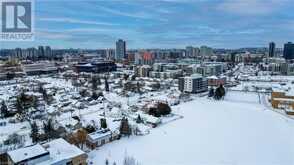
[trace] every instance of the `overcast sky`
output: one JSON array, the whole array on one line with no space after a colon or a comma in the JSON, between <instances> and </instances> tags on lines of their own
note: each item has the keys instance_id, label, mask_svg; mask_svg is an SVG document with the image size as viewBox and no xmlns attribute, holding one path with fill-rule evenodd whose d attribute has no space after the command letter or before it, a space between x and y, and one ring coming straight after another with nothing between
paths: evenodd
<instances>
[{"instance_id":1,"label":"overcast sky","mask_svg":"<svg viewBox=\"0 0 294 165\"><path fill-rule=\"evenodd\" d=\"M206 45L217 48L263 47L268 45L269 41L275 41L278 47L282 47L283 43L294 40L294 0L160 0L107 0L103 1L97 0L35 0L35 33L36 37L34 42L1 42L0 47L5 48L26 47L42 45L49 45L55 48L90 48L94 49L101 48L114 48L116 39L122 38L127 41L127 48L183 48L189 45L197 46Z\"/></svg>"}]
</instances>

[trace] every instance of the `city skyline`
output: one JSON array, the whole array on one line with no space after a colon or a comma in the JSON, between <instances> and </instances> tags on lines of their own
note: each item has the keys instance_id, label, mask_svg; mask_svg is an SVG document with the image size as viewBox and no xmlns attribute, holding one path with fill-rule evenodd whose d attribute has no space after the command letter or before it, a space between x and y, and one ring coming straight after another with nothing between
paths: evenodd
<instances>
[{"instance_id":1,"label":"city skyline","mask_svg":"<svg viewBox=\"0 0 294 165\"><path fill-rule=\"evenodd\" d=\"M206 45L215 48L267 47L268 43L271 41L275 42L277 48L282 47L286 43L294 38L293 22L294 14L290 11L293 6L290 0L276 1L250 0L248 1L239 0L235 1L218 0L204 1L176 0L148 1L93 1L89 0L85 1L75 1L72 3L66 0L60 1L47 1L35 2L35 20L36 40L33 42L1 42L0 49L22 47L20 48L34 47L41 45L49 45L53 48L88 48L92 49L101 48L115 48L115 41L120 38L124 39L127 43L129 49L144 48L184 48L189 45L196 46Z\"/></svg>"}]
</instances>

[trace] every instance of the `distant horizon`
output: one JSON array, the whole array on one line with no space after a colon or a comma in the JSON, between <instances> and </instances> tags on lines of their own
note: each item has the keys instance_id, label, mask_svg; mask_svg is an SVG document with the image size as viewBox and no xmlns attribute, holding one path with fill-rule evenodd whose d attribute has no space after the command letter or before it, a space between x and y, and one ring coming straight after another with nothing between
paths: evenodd
<instances>
[{"instance_id":1,"label":"distant horizon","mask_svg":"<svg viewBox=\"0 0 294 165\"><path fill-rule=\"evenodd\" d=\"M159 48L128 48L127 46L127 50L137 50L158 49L164 50L175 49L186 49L187 46L193 46L195 48L200 48L202 46L207 46L213 49L219 49L230 50L247 49L257 49L268 48L268 46L252 47L247 47L231 48L227 48L219 47L221 48L212 47L208 45L195 46L191 45L188 45L184 47L172 48L163 48L165 47ZM58 50L61 49L73 49L90 50L97 50L110 49L114 49L115 51L115 47L96 48L72 48L74 47L60 48L53 47L50 45L38 45L34 46L24 47L0 48L0 50L11 49L22 48L20 49L34 48L38 49L38 46L48 46L52 49ZM274 49L283 49L283 47L277 47Z\"/></svg>"},{"instance_id":2,"label":"distant horizon","mask_svg":"<svg viewBox=\"0 0 294 165\"><path fill-rule=\"evenodd\" d=\"M0 48L5 49L19 47L23 48L32 47L35 45L50 45L54 48L59 49L74 48L78 47L82 49L91 48L98 49L115 47L115 41L120 38L127 41L127 48L132 49L140 48L144 49L151 48L183 48L190 45L194 46L205 45L214 48L223 48L234 49L250 47L268 47L268 43L272 41L276 43L276 47L283 47L283 44L294 39L294 23L293 2L290 0L274 1L256 0L210 0L206 1L180 0L155 0L151 2L147 0L136 1L132 0L116 1L118 0L101 0L97 1L89 0L77 0L73 2L68 0L52 1L46 0L41 2L35 0L35 41L19 42L6 42L1 41Z\"/></svg>"}]
</instances>

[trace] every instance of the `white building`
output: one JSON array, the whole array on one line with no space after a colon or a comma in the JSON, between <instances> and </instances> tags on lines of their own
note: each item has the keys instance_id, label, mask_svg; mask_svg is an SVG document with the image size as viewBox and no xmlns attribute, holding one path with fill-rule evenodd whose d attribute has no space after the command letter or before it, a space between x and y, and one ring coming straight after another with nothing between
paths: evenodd
<instances>
[{"instance_id":1,"label":"white building","mask_svg":"<svg viewBox=\"0 0 294 165\"><path fill-rule=\"evenodd\" d=\"M152 67L148 65L144 65L142 66L138 66L135 71L135 74L140 77L149 77L149 74L152 69Z\"/></svg>"},{"instance_id":2,"label":"white building","mask_svg":"<svg viewBox=\"0 0 294 165\"><path fill-rule=\"evenodd\" d=\"M37 144L35 145L26 147L7 152L8 158L8 164L21 164L32 165L37 164L50 159L50 156L49 151L47 151L44 147L39 144Z\"/></svg>"},{"instance_id":3,"label":"white building","mask_svg":"<svg viewBox=\"0 0 294 165\"><path fill-rule=\"evenodd\" d=\"M71 144L70 144L60 137L59 139L51 140L53 141L43 144L38 144L31 146L26 147L11 151L10 150L7 154L8 156L8 160L7 164L10 165L18 164L21 165L76 165L87 165L86 161L87 157L86 153L81 150L75 146Z\"/></svg>"},{"instance_id":4,"label":"white building","mask_svg":"<svg viewBox=\"0 0 294 165\"><path fill-rule=\"evenodd\" d=\"M206 78L198 74L193 74L195 75L184 77L179 78L179 90L183 92L191 93L195 93L204 92L208 90L208 83Z\"/></svg>"}]
</instances>

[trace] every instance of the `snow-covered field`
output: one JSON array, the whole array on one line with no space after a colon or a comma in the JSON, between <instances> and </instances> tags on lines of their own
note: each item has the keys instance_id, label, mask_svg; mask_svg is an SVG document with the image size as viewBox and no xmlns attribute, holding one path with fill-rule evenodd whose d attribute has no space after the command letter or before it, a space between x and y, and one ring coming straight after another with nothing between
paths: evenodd
<instances>
[{"instance_id":1,"label":"snow-covered field","mask_svg":"<svg viewBox=\"0 0 294 165\"><path fill-rule=\"evenodd\" d=\"M132 156L143 165L224 165L289 165L294 164L294 121L265 108L258 100L258 96L253 93L229 92L224 101L216 101L205 98L198 98L191 102L185 103L172 108L177 113L184 116L184 118L159 127L152 130L150 134L146 136L125 138L103 146L97 150L92 151L89 155L90 161L94 164L100 165L105 163L106 157L111 163L115 160L117 164L121 164L125 155Z\"/></svg>"}]
</instances>

